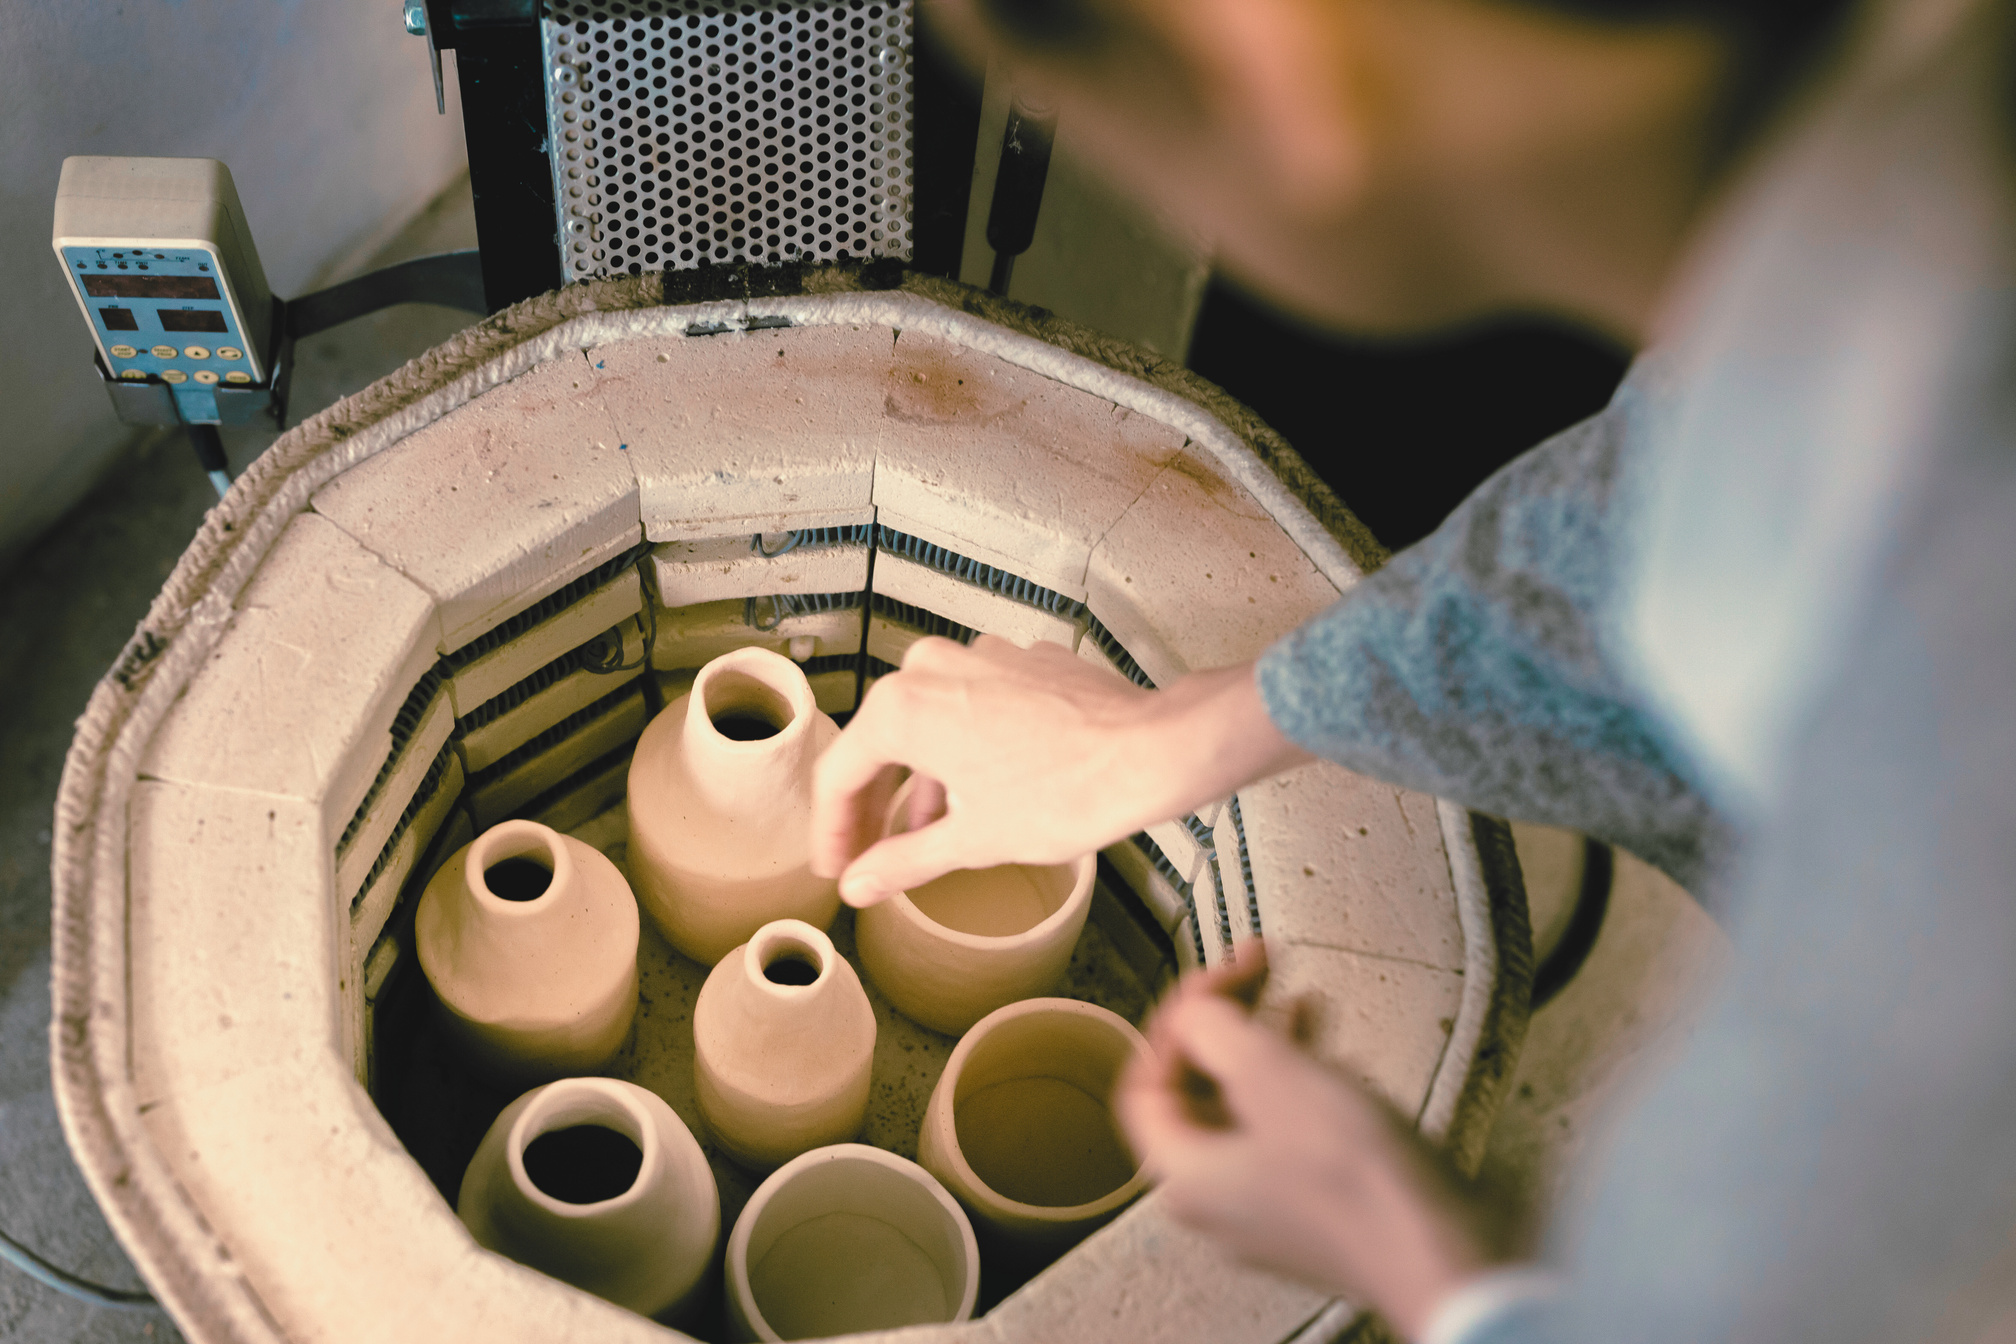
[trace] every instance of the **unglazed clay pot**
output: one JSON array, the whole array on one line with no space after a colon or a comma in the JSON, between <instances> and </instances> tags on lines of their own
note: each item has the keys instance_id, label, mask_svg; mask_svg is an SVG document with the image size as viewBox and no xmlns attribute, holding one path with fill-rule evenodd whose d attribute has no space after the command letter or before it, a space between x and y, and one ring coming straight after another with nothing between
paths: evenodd
<instances>
[{"instance_id":1,"label":"unglazed clay pot","mask_svg":"<svg viewBox=\"0 0 2016 1344\"><path fill-rule=\"evenodd\" d=\"M498 824L452 855L427 885L415 915L419 962L445 1009L458 1042L478 1065L503 1077L531 1081L596 1070L606 1065L627 1038L637 1005L638 908L629 886L613 863L593 847L532 821L514 820Z\"/></svg>"},{"instance_id":2,"label":"unglazed clay pot","mask_svg":"<svg viewBox=\"0 0 2016 1344\"><path fill-rule=\"evenodd\" d=\"M726 1273L731 1319L740 1339L769 1341L792 1340L969 1320L979 1287L979 1256L971 1223L938 1181L916 1164L878 1148L844 1143L807 1152L776 1171L757 1188L735 1224L727 1248Z\"/></svg>"},{"instance_id":3,"label":"unglazed clay pot","mask_svg":"<svg viewBox=\"0 0 2016 1344\"><path fill-rule=\"evenodd\" d=\"M1088 854L1071 863L1055 865L1009 865L951 872L929 883L858 911L855 943L868 976L895 1007L916 1023L955 1036L1001 1006L1053 990L1065 971L1090 910L1096 859Z\"/></svg>"},{"instance_id":4,"label":"unglazed clay pot","mask_svg":"<svg viewBox=\"0 0 2016 1344\"><path fill-rule=\"evenodd\" d=\"M875 1016L856 974L822 931L799 920L781 920L762 926L751 940L720 960L703 985L694 1009L696 1091L703 1117L721 1149L740 1164L761 1169L774 1166L812 1148L854 1138L864 1124L876 1034Z\"/></svg>"},{"instance_id":5,"label":"unglazed clay pot","mask_svg":"<svg viewBox=\"0 0 2016 1344\"><path fill-rule=\"evenodd\" d=\"M457 1202L458 1215L480 1245L647 1316L675 1320L696 1303L721 1232L717 1185L698 1143L670 1107L653 1093L626 1081L580 1077L552 1083L523 1094L497 1117L465 1172Z\"/></svg>"},{"instance_id":6,"label":"unglazed clay pot","mask_svg":"<svg viewBox=\"0 0 2016 1344\"><path fill-rule=\"evenodd\" d=\"M630 864L642 903L673 947L710 966L772 919L794 918L825 929L839 909L836 883L810 873L811 767L840 730L818 707L801 668L775 652L751 647L727 653L702 667L689 694L668 705L642 732L629 772Z\"/></svg>"},{"instance_id":7,"label":"unglazed clay pot","mask_svg":"<svg viewBox=\"0 0 2016 1344\"><path fill-rule=\"evenodd\" d=\"M1120 1017L1096 1005L1060 998L1029 999L997 1010L976 1024L957 1044L931 1096L920 1133L919 1162L949 1188L982 1226L990 1244L1011 1253L1052 1258L1111 1219L1147 1186L1109 1108L1113 1089L1131 1057L1149 1052L1144 1037Z\"/></svg>"}]
</instances>

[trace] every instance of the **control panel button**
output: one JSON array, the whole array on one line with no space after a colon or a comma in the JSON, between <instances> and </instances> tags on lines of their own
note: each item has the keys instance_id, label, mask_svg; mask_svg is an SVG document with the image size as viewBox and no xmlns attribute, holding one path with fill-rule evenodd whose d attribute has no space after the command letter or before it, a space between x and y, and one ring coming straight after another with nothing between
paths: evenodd
<instances>
[{"instance_id":1,"label":"control panel button","mask_svg":"<svg viewBox=\"0 0 2016 1344\"><path fill-rule=\"evenodd\" d=\"M223 346L217 349L216 354L218 358L225 360L237 360L243 358L243 351L237 347Z\"/></svg>"},{"instance_id":2,"label":"control panel button","mask_svg":"<svg viewBox=\"0 0 2016 1344\"><path fill-rule=\"evenodd\" d=\"M147 376L144 370L129 368L121 372L119 376L123 379L132 380L144 380Z\"/></svg>"},{"instance_id":3,"label":"control panel button","mask_svg":"<svg viewBox=\"0 0 2016 1344\"><path fill-rule=\"evenodd\" d=\"M215 385L219 380L219 376L216 372L205 369L195 372L193 376L197 383L207 385Z\"/></svg>"},{"instance_id":4,"label":"control panel button","mask_svg":"<svg viewBox=\"0 0 2016 1344\"><path fill-rule=\"evenodd\" d=\"M110 347L110 353L114 358L125 359L135 358L138 353L135 347L123 344L117 344Z\"/></svg>"},{"instance_id":5,"label":"control panel button","mask_svg":"<svg viewBox=\"0 0 2016 1344\"><path fill-rule=\"evenodd\" d=\"M206 360L210 358L211 351L206 347L198 345L192 345L183 349L183 355L192 360Z\"/></svg>"},{"instance_id":6,"label":"control panel button","mask_svg":"<svg viewBox=\"0 0 2016 1344\"><path fill-rule=\"evenodd\" d=\"M175 347L167 345L157 345L151 348L150 352L154 357L164 359L173 359L180 353Z\"/></svg>"},{"instance_id":7,"label":"control panel button","mask_svg":"<svg viewBox=\"0 0 2016 1344\"><path fill-rule=\"evenodd\" d=\"M227 383L238 384L249 384L252 380L248 373L234 370L226 373L223 378Z\"/></svg>"},{"instance_id":8,"label":"control panel button","mask_svg":"<svg viewBox=\"0 0 2016 1344\"><path fill-rule=\"evenodd\" d=\"M179 384L188 381L188 374L180 370L169 369L162 372L160 376L167 382L173 384Z\"/></svg>"}]
</instances>

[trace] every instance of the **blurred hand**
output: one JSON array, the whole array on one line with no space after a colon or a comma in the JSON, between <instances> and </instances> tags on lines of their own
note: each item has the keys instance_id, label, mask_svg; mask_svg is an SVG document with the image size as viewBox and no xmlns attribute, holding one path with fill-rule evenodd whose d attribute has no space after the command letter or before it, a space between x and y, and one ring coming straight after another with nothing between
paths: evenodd
<instances>
[{"instance_id":1,"label":"blurred hand","mask_svg":"<svg viewBox=\"0 0 2016 1344\"><path fill-rule=\"evenodd\" d=\"M967 647L942 638L923 638L909 650L902 667L873 686L849 727L819 760L815 774L812 867L819 874L839 877L841 894L851 905L868 905L957 868L1067 861L1231 792L1246 783L1309 758L1272 727L1248 664L1185 677L1170 688L1149 692L1059 646L1041 642L1026 650L984 634ZM912 787L907 816L884 838L891 800L909 771L921 777Z\"/></svg>"},{"instance_id":2,"label":"blurred hand","mask_svg":"<svg viewBox=\"0 0 2016 1344\"><path fill-rule=\"evenodd\" d=\"M1505 1255L1503 1214L1470 1195L1447 1165L1391 1107L1301 1048L1312 1027L1303 1005L1272 1021L1245 1008L1266 968L1257 943L1238 965L1186 976L1152 1018L1147 1031L1155 1060L1134 1064L1121 1081L1115 1104L1127 1135L1176 1218L1217 1238L1246 1262L1377 1308L1405 1336L1416 1339L1443 1298Z\"/></svg>"}]
</instances>

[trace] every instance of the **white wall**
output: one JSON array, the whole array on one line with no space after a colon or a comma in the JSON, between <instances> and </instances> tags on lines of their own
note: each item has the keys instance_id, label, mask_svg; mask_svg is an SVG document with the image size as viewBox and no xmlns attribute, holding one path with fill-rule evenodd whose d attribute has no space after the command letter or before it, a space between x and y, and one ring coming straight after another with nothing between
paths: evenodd
<instances>
[{"instance_id":1,"label":"white wall","mask_svg":"<svg viewBox=\"0 0 2016 1344\"><path fill-rule=\"evenodd\" d=\"M1138 203L1116 192L1100 175L1073 156L1073 128L1068 118L1061 121L1032 245L1014 264L1008 292L1010 298L1043 307L1104 333L1126 339L1179 362L1184 361L1209 273L1208 248L1203 240L1188 237ZM994 254L985 242L985 228L1008 110L1009 83L997 67L987 72L960 279L985 288L990 277Z\"/></svg>"},{"instance_id":2,"label":"white wall","mask_svg":"<svg viewBox=\"0 0 2016 1344\"><path fill-rule=\"evenodd\" d=\"M91 365L92 341L50 248L51 212L62 159L73 154L215 157L230 165L274 292L292 297L356 266L465 169L452 62L447 69L448 117L437 116L423 40L404 33L398 0L15 0L0 4L0 310L0 572L101 477L136 433L117 422Z\"/></svg>"}]
</instances>

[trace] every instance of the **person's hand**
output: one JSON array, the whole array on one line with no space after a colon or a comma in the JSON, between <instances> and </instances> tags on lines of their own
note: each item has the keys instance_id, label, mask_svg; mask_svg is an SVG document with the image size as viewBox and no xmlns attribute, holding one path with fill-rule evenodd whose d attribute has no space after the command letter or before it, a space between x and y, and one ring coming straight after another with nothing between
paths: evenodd
<instances>
[{"instance_id":1,"label":"person's hand","mask_svg":"<svg viewBox=\"0 0 2016 1344\"><path fill-rule=\"evenodd\" d=\"M851 905L868 905L957 868L1068 861L1307 758L1271 726L1248 665L1185 677L1169 689L1149 692L1055 644L1039 643L1026 650L985 634L969 646L929 637L911 646L901 669L874 685L848 728L822 756L815 770L811 862L815 873L839 877L841 894ZM906 823L884 837L891 800L908 772L915 772Z\"/></svg>"},{"instance_id":2,"label":"person's hand","mask_svg":"<svg viewBox=\"0 0 2016 1344\"><path fill-rule=\"evenodd\" d=\"M1418 1337L1437 1305L1451 1292L1505 1256L1504 1215L1466 1192L1459 1179L1392 1108L1310 1054L1296 1038L1310 1035L1307 1013L1298 1004L1285 1021L1247 1012L1240 990L1256 990L1252 960L1185 978L1152 1018L1147 1031L1154 1057L1131 1065L1117 1089L1116 1106L1126 1134L1175 1217L1215 1237L1248 1263L1375 1307L1407 1337Z\"/></svg>"}]
</instances>

